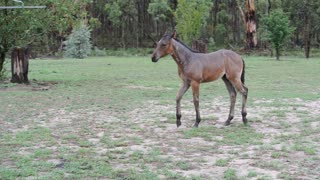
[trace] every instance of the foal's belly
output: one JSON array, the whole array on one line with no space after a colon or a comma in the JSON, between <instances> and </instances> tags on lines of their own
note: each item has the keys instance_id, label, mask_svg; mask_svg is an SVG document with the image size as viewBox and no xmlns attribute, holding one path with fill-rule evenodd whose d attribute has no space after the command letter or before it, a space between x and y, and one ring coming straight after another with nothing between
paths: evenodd
<instances>
[{"instance_id":1,"label":"foal's belly","mask_svg":"<svg viewBox=\"0 0 320 180\"><path fill-rule=\"evenodd\" d=\"M222 70L218 70L220 71L211 72L213 71L209 72L211 71L204 71L202 75L202 81L200 82L209 82L214 81L218 79L222 78L222 76L226 73Z\"/></svg>"}]
</instances>

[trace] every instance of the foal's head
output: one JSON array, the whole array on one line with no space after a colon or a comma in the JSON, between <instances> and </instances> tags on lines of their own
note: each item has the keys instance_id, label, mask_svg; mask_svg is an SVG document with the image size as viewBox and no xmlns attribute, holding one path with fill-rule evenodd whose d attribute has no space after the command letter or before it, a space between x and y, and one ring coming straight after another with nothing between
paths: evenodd
<instances>
[{"instance_id":1,"label":"foal's head","mask_svg":"<svg viewBox=\"0 0 320 180\"><path fill-rule=\"evenodd\" d=\"M153 53L151 57L152 58L152 62L156 62L161 58L169 54L171 54L173 53L172 38L176 38L176 32L172 33L174 34L167 34L167 33L161 38L157 44L156 48Z\"/></svg>"}]
</instances>

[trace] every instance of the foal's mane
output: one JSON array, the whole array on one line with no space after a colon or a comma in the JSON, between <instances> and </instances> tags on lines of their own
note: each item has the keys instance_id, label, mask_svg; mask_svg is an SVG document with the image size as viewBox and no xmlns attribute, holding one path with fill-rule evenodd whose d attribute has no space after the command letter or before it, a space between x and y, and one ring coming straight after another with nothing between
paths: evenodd
<instances>
[{"instance_id":1,"label":"foal's mane","mask_svg":"<svg viewBox=\"0 0 320 180\"><path fill-rule=\"evenodd\" d=\"M199 53L199 52L193 49L188 46L183 42L179 39L177 38L173 38L175 40L189 50L194 53ZM166 34L162 37L165 38L172 38L172 37L171 34Z\"/></svg>"},{"instance_id":2,"label":"foal's mane","mask_svg":"<svg viewBox=\"0 0 320 180\"><path fill-rule=\"evenodd\" d=\"M197 51L191 48L184 43L179 39L178 38L174 38L175 40L189 50L194 53L199 53L199 51Z\"/></svg>"}]
</instances>

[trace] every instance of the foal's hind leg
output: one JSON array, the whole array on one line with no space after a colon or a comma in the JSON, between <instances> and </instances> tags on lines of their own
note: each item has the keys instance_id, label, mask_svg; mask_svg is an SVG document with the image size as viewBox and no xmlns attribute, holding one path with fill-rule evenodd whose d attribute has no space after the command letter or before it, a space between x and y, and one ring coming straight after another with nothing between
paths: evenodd
<instances>
[{"instance_id":1,"label":"foal's hind leg","mask_svg":"<svg viewBox=\"0 0 320 180\"><path fill-rule=\"evenodd\" d=\"M226 86L230 96L230 109L228 118L226 122L225 123L226 127L228 125L230 125L230 123L234 116L234 110L236 99L237 93L235 89L228 79L227 80L226 76L223 76L222 79L224 82Z\"/></svg>"},{"instance_id":2,"label":"foal's hind leg","mask_svg":"<svg viewBox=\"0 0 320 180\"><path fill-rule=\"evenodd\" d=\"M248 88L244 86L244 85L240 80L240 79L238 80L234 83L233 84L238 91L242 94L242 111L241 111L243 123L246 124L247 124L247 120L246 115L247 117L246 105L248 93Z\"/></svg>"}]
</instances>

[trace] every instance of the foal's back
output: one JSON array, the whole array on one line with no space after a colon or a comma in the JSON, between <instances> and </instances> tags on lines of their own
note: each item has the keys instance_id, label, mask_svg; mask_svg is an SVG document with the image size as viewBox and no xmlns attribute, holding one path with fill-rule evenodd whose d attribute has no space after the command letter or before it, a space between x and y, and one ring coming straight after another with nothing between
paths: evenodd
<instances>
[{"instance_id":1,"label":"foal's back","mask_svg":"<svg viewBox=\"0 0 320 180\"><path fill-rule=\"evenodd\" d=\"M243 62L241 56L234 52L230 50L227 50L223 49L214 52L205 54L201 54L201 53L195 56L196 61L200 64L196 65L202 70L201 78L201 82L207 82L214 81L221 78L222 76L226 75L226 77L231 79L236 78L240 78L242 71L243 66Z\"/></svg>"}]
</instances>

